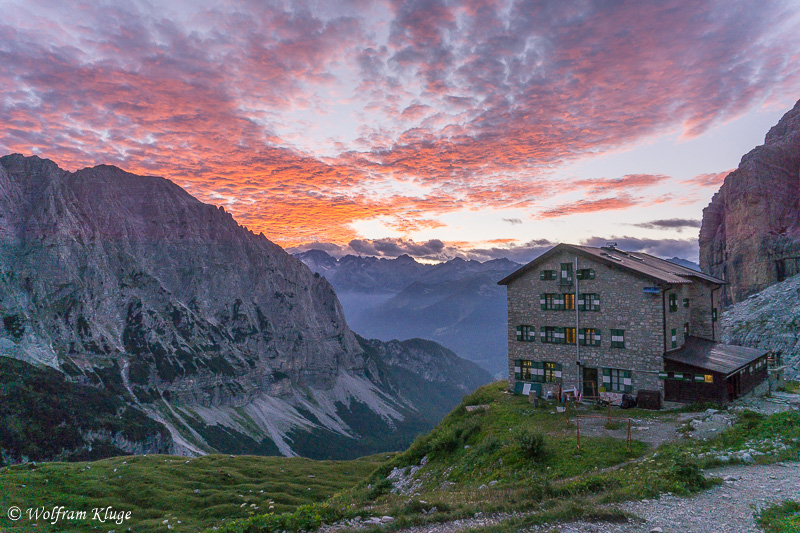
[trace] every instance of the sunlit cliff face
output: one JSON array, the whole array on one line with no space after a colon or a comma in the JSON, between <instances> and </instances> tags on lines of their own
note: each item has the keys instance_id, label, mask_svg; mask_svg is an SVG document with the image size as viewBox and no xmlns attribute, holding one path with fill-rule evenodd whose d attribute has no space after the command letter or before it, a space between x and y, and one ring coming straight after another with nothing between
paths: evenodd
<instances>
[{"instance_id":1,"label":"sunlit cliff face","mask_svg":"<svg viewBox=\"0 0 800 533\"><path fill-rule=\"evenodd\" d=\"M418 257L440 259L460 254L480 258L521 253L547 242L625 239L660 255L696 256L697 220L704 205L742 154L762 141L764 132L795 100L800 75L799 8L785 2L527 2L353 1L333 3L278 2L170 3L170 7L126 1L68 6L58 2L2 2L0 29L0 151L44 156L71 170L100 163L116 164L132 172L167 176L204 201L225 205L241 223L287 247L322 241L346 252L358 252L359 242L405 251L422 245Z\"/></svg>"}]
</instances>

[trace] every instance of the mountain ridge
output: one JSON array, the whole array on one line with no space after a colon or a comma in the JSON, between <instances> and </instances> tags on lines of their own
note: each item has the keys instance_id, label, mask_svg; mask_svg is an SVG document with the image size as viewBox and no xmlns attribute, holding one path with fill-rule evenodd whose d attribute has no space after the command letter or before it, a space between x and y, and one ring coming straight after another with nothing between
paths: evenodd
<instances>
[{"instance_id":1,"label":"mountain ridge","mask_svg":"<svg viewBox=\"0 0 800 533\"><path fill-rule=\"evenodd\" d=\"M0 158L0 353L35 365L44 364L62 372L72 384L112 390L121 403L167 428L172 438L172 452L191 454L224 451L247 440L250 449L293 455L313 432L352 441L360 436L348 423L355 409L376 416L374 429L409 439L421 428L432 425L425 398L402 399L396 394L406 383L391 371L379 380L378 363L349 328L331 284L263 236L242 227L222 208L204 204L165 178L137 176L107 164L68 173L49 160L15 154ZM469 381L455 376L448 401L455 405L464 392L458 387ZM489 381L465 361L461 368L463 374ZM418 375L403 375L419 389L427 387ZM309 444L299 452L313 452Z\"/></svg>"}]
</instances>

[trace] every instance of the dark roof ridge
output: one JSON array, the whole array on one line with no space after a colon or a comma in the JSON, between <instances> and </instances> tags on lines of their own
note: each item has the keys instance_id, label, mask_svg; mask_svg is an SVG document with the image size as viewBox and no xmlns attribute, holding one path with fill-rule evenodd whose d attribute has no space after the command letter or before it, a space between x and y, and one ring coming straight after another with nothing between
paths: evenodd
<instances>
[{"instance_id":1,"label":"dark roof ridge","mask_svg":"<svg viewBox=\"0 0 800 533\"><path fill-rule=\"evenodd\" d=\"M560 243L499 281L498 285L506 285L510 282L534 267L558 251L566 249L581 253L610 265L616 265L627 270L662 283L673 284L691 283L690 278L696 278L717 284L724 284L723 280L701 273L642 252L629 252L612 247L596 247Z\"/></svg>"}]
</instances>

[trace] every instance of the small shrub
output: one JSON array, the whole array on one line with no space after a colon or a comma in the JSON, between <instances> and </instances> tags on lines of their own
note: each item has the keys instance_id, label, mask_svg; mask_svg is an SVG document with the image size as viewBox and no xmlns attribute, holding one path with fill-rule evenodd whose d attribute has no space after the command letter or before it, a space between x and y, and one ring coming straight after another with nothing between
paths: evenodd
<instances>
[{"instance_id":1,"label":"small shrub","mask_svg":"<svg viewBox=\"0 0 800 533\"><path fill-rule=\"evenodd\" d=\"M445 455L451 453L468 442L474 436L480 432L481 426L479 419L469 418L442 428L434 434L430 444L432 454L438 456Z\"/></svg>"},{"instance_id":2,"label":"small shrub","mask_svg":"<svg viewBox=\"0 0 800 533\"><path fill-rule=\"evenodd\" d=\"M742 429L746 430L750 430L755 429L764 418L764 415L758 413L750 410L744 410L740 415L737 421L737 425Z\"/></svg>"},{"instance_id":3,"label":"small shrub","mask_svg":"<svg viewBox=\"0 0 800 533\"><path fill-rule=\"evenodd\" d=\"M516 433L515 438L517 446L525 456L538 462L542 460L546 454L546 446L544 434L530 429L523 429Z\"/></svg>"},{"instance_id":4,"label":"small shrub","mask_svg":"<svg viewBox=\"0 0 800 533\"><path fill-rule=\"evenodd\" d=\"M680 487L689 492L693 492L710 487L711 482L704 477L701 469L697 463L686 459L682 457L677 457L674 462L669 468L667 472L667 477L678 484Z\"/></svg>"},{"instance_id":5,"label":"small shrub","mask_svg":"<svg viewBox=\"0 0 800 533\"><path fill-rule=\"evenodd\" d=\"M773 505L765 509L756 517L757 524L763 529L765 533L800 533L800 502L790 500L786 500L778 504Z\"/></svg>"},{"instance_id":6,"label":"small shrub","mask_svg":"<svg viewBox=\"0 0 800 533\"><path fill-rule=\"evenodd\" d=\"M476 454L482 456L490 455L497 450L503 447L506 443L493 436L488 436L476 445Z\"/></svg>"}]
</instances>

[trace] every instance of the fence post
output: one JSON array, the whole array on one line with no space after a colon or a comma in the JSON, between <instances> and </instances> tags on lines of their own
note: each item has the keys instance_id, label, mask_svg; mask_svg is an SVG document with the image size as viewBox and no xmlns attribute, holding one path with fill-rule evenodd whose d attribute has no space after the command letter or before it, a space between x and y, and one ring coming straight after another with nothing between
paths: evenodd
<instances>
[{"instance_id":1,"label":"fence post","mask_svg":"<svg viewBox=\"0 0 800 533\"><path fill-rule=\"evenodd\" d=\"M631 420L629 417L628 420L627 441L627 451L630 452L631 450Z\"/></svg>"}]
</instances>

